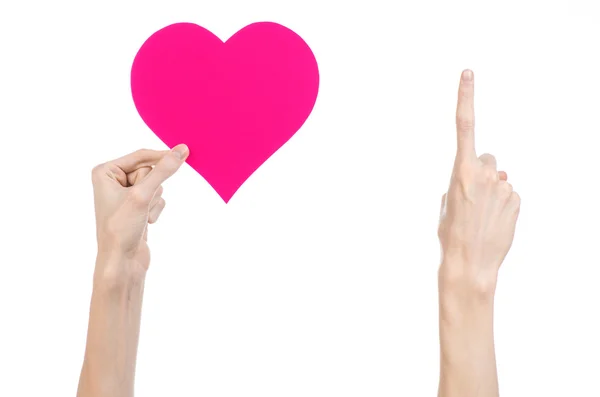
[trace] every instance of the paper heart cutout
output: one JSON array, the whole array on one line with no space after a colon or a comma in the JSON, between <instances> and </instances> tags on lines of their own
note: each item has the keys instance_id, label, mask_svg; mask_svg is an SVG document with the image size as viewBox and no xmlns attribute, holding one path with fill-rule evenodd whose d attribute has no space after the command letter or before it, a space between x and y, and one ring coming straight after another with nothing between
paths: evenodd
<instances>
[{"instance_id":1,"label":"paper heart cutout","mask_svg":"<svg viewBox=\"0 0 600 397\"><path fill-rule=\"evenodd\" d=\"M133 62L131 73L131 88L134 103L141 117L150 129L170 148L180 143L186 143L191 150L187 163L203 176L226 203L255 171L299 130L314 108L319 88L319 70L314 54L301 37L284 26L269 22L249 24L224 42L203 27L190 23L177 23L161 29L148 38L140 48Z\"/></svg>"}]
</instances>

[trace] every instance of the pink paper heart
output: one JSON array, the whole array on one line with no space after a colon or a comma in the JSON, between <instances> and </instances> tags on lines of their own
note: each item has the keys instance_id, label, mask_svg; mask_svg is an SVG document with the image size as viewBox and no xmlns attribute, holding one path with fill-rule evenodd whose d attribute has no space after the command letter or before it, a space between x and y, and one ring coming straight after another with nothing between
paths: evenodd
<instances>
[{"instance_id":1,"label":"pink paper heart","mask_svg":"<svg viewBox=\"0 0 600 397\"><path fill-rule=\"evenodd\" d=\"M131 73L131 86L134 103L141 117L151 130L169 147L185 142L191 150L187 163L203 176L226 203L252 174L299 130L310 114L315 104L319 86L319 73L316 59L308 45L293 31L276 23L262 22L246 26L225 42L201 26L189 23L179 23L168 26L150 36L141 47L134 60Z\"/></svg>"}]
</instances>

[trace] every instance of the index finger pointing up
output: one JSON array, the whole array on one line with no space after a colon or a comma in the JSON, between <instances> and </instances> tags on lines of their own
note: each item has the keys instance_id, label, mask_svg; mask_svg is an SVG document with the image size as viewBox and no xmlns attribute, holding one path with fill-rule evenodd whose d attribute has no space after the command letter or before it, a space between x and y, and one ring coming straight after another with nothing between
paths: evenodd
<instances>
[{"instance_id":1,"label":"index finger pointing up","mask_svg":"<svg viewBox=\"0 0 600 397\"><path fill-rule=\"evenodd\" d=\"M463 70L459 87L457 109L456 116L457 138L457 155L462 157L471 156L475 157L474 130L474 83L473 72L470 70Z\"/></svg>"}]
</instances>

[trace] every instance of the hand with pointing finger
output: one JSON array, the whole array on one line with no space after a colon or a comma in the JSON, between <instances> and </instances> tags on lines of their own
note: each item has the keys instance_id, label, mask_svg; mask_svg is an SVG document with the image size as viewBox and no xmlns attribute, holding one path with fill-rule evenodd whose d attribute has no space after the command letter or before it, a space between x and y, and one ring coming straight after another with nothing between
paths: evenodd
<instances>
[{"instance_id":1,"label":"hand with pointing finger","mask_svg":"<svg viewBox=\"0 0 600 397\"><path fill-rule=\"evenodd\" d=\"M484 292L493 292L499 268L512 244L516 223L520 208L520 198L508 181L506 172L497 171L496 160L491 154L476 155L474 137L474 86L472 72L466 70L460 84L457 111L457 152L454 167L448 192L443 196L439 228L438 232L442 250L442 264L440 268L440 277L448 281L464 278Z\"/></svg>"},{"instance_id":2,"label":"hand with pointing finger","mask_svg":"<svg viewBox=\"0 0 600 397\"><path fill-rule=\"evenodd\" d=\"M184 162L188 155L188 148L184 145L179 145L169 151L140 150L115 160L96 166L92 172L99 256L108 268L102 269L104 275L123 276L141 275L148 269L150 259L147 241L147 225L157 221L165 205L165 201L162 197L162 183L176 172ZM113 263L120 263L121 268L109 268Z\"/></svg>"},{"instance_id":3,"label":"hand with pointing finger","mask_svg":"<svg viewBox=\"0 0 600 397\"><path fill-rule=\"evenodd\" d=\"M439 397L499 396L493 333L493 307L498 271L512 244L516 224L520 208L520 197L513 189L505 172L498 171L495 158L491 154L476 155L474 135L474 81L472 71L466 70L462 75L459 89L456 119L457 129L457 151L449 189L442 199L438 234L441 246L441 262L438 273L441 359Z\"/></svg>"}]
</instances>

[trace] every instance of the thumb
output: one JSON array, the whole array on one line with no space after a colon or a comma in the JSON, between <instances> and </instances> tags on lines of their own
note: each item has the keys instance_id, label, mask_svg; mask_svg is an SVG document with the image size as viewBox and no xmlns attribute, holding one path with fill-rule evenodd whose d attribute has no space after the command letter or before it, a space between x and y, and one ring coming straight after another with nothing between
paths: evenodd
<instances>
[{"instance_id":1,"label":"thumb","mask_svg":"<svg viewBox=\"0 0 600 397\"><path fill-rule=\"evenodd\" d=\"M161 185L178 170L185 161L189 154L189 150L187 146L182 144L176 146L159 161L158 162L153 169L144 179L140 184L140 187L148 192L154 193L159 187Z\"/></svg>"}]
</instances>

